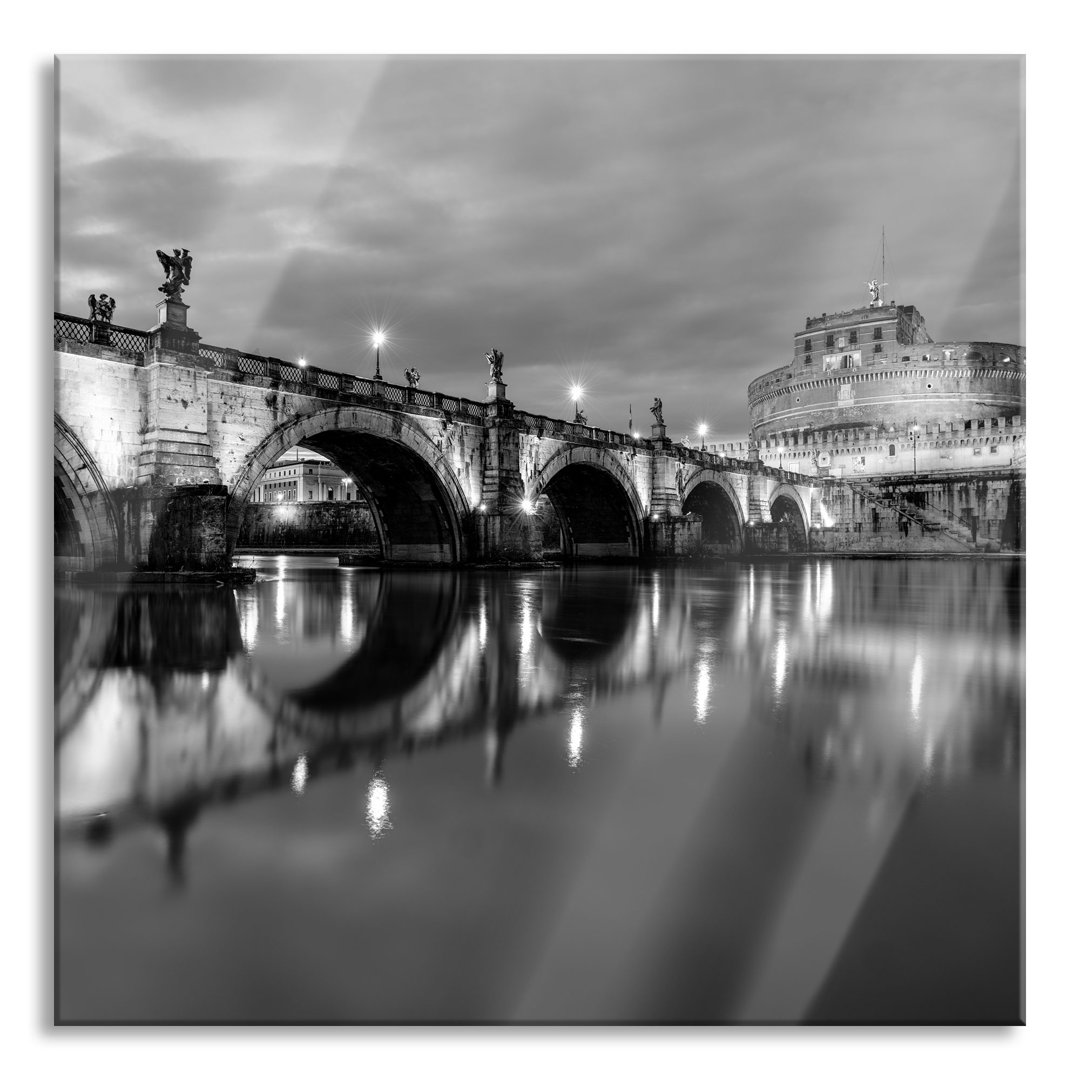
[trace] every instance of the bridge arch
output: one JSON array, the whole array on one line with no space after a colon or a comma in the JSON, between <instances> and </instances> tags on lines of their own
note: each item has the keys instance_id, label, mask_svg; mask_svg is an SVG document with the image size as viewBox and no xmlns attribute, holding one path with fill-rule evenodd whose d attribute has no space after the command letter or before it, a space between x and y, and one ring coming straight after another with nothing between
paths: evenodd
<instances>
[{"instance_id":1,"label":"bridge arch","mask_svg":"<svg viewBox=\"0 0 1080 1080\"><path fill-rule=\"evenodd\" d=\"M571 446L555 454L526 486L526 497L534 502L545 494L551 502L561 525L566 553L576 558L592 558L618 556L637 557L643 553L643 525L646 513L639 493L622 459L607 448Z\"/></svg>"},{"instance_id":2,"label":"bridge arch","mask_svg":"<svg viewBox=\"0 0 1080 1080\"><path fill-rule=\"evenodd\" d=\"M789 539L789 549L793 551L809 551L809 519L807 509L797 489L790 484L782 483L771 492L769 498L771 520L786 527Z\"/></svg>"},{"instance_id":3,"label":"bridge arch","mask_svg":"<svg viewBox=\"0 0 1080 1080\"><path fill-rule=\"evenodd\" d=\"M726 474L716 468L700 467L691 474L682 489L682 513L696 513L702 517L701 541L705 548L720 554L741 554L745 548L745 519L739 494Z\"/></svg>"},{"instance_id":4,"label":"bridge arch","mask_svg":"<svg viewBox=\"0 0 1080 1080\"><path fill-rule=\"evenodd\" d=\"M120 532L116 509L101 472L93 458L72 430L59 415L54 414L54 557L67 569L88 569L119 561Z\"/></svg>"},{"instance_id":5,"label":"bridge arch","mask_svg":"<svg viewBox=\"0 0 1080 1080\"><path fill-rule=\"evenodd\" d=\"M414 418L399 412L390 413L358 406L321 411L298 417L274 430L245 460L230 488L227 516L228 549L235 547L246 503L263 472L290 449L301 444L326 456L355 480L373 513L384 556L388 561L458 563L468 557L469 538L462 524L469 516L469 502L457 478L438 447Z\"/></svg>"}]
</instances>

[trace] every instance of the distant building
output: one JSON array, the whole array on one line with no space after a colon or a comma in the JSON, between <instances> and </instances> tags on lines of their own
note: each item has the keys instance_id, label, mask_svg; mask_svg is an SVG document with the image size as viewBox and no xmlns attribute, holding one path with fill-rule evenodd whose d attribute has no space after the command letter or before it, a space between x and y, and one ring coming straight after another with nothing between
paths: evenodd
<instances>
[{"instance_id":1,"label":"distant building","mask_svg":"<svg viewBox=\"0 0 1080 1080\"><path fill-rule=\"evenodd\" d=\"M364 501L357 493L355 483L339 467L324 459L303 459L299 460L280 460L265 471L254 491L252 501L262 503L277 502Z\"/></svg>"},{"instance_id":2,"label":"distant building","mask_svg":"<svg viewBox=\"0 0 1080 1080\"><path fill-rule=\"evenodd\" d=\"M806 319L805 327L794 334L794 356L789 363L755 379L747 388L752 440L764 462L798 472L844 478L978 472L1023 469L1026 350L1020 345L980 341L933 342L922 316L914 306L874 299L868 306Z\"/></svg>"}]
</instances>

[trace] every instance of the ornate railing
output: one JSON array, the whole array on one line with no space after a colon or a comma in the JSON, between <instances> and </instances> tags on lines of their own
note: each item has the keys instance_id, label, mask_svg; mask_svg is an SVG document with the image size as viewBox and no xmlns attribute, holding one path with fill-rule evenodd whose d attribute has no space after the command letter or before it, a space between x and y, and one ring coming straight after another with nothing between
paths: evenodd
<instances>
[{"instance_id":1,"label":"ornate railing","mask_svg":"<svg viewBox=\"0 0 1080 1080\"><path fill-rule=\"evenodd\" d=\"M141 357L145 355L149 336L147 332L122 326L98 322L94 323L85 318L54 313L54 348L58 348L63 340L86 344L96 344L106 346L130 357Z\"/></svg>"}]
</instances>

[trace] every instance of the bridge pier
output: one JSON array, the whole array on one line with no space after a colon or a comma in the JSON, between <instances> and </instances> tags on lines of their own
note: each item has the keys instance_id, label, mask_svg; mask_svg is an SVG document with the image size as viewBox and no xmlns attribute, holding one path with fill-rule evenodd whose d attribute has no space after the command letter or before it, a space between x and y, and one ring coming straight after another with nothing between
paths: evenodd
<instances>
[{"instance_id":1,"label":"bridge pier","mask_svg":"<svg viewBox=\"0 0 1080 1080\"><path fill-rule=\"evenodd\" d=\"M490 385L485 419L482 498L483 510L477 514L477 556L480 561L499 560L539 560L542 555L541 537L534 515L534 509L525 503L526 493L520 465L519 427L514 418L514 404L505 397L505 383L493 380Z\"/></svg>"},{"instance_id":2,"label":"bridge pier","mask_svg":"<svg viewBox=\"0 0 1080 1080\"><path fill-rule=\"evenodd\" d=\"M141 505L141 528L145 541L146 562L148 569L158 571L200 570L204 571L229 569L231 561L226 542L226 513L227 489L222 485L201 484L147 489Z\"/></svg>"}]
</instances>

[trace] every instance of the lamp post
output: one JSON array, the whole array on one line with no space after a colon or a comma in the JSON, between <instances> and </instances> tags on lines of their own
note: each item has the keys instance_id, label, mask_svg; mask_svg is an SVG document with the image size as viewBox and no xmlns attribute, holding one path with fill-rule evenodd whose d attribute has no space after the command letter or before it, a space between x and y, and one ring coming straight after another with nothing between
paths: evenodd
<instances>
[{"instance_id":1,"label":"lamp post","mask_svg":"<svg viewBox=\"0 0 1080 1080\"><path fill-rule=\"evenodd\" d=\"M701 438L701 450L704 451L705 447L705 436L708 430L707 424L701 423L698 428L698 433Z\"/></svg>"},{"instance_id":2,"label":"lamp post","mask_svg":"<svg viewBox=\"0 0 1080 1080\"><path fill-rule=\"evenodd\" d=\"M580 384L572 383L570 390L570 394L575 410L574 423L580 423L580 417L581 413L580 406L580 402L583 396L583 389Z\"/></svg>"},{"instance_id":3,"label":"lamp post","mask_svg":"<svg viewBox=\"0 0 1080 1080\"><path fill-rule=\"evenodd\" d=\"M376 348L376 372L374 378L375 380L382 381L380 362L380 349L381 345L385 340L386 334L380 330L376 330L372 336L372 341Z\"/></svg>"},{"instance_id":4,"label":"lamp post","mask_svg":"<svg viewBox=\"0 0 1080 1080\"><path fill-rule=\"evenodd\" d=\"M921 436L920 428L917 423L913 423L909 429L908 435L912 444L913 452L913 475L917 476L917 445L918 441Z\"/></svg>"}]
</instances>

